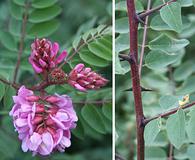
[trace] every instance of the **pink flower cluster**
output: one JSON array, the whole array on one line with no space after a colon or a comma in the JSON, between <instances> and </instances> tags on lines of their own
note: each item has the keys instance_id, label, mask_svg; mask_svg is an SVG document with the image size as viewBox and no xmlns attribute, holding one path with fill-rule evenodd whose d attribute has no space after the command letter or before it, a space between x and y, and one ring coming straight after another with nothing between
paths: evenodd
<instances>
[{"instance_id":1,"label":"pink flower cluster","mask_svg":"<svg viewBox=\"0 0 195 160\"><path fill-rule=\"evenodd\" d=\"M49 71L53 68L54 68L66 58L67 54L68 53L64 50L56 59L56 56L59 50L59 44L55 42L55 43L52 44L50 41L44 38L42 39L35 39L34 43L32 43L31 48L31 56L29 57L29 61L32 65L33 68L36 73L41 73L45 71Z\"/></svg>"},{"instance_id":2,"label":"pink flower cluster","mask_svg":"<svg viewBox=\"0 0 195 160\"><path fill-rule=\"evenodd\" d=\"M68 79L68 83L75 88L81 91L87 91L89 89L98 89L103 86L109 81L107 80L95 72L90 70L92 69L90 68L85 68L84 64L77 64L74 69L70 72Z\"/></svg>"},{"instance_id":3,"label":"pink flower cluster","mask_svg":"<svg viewBox=\"0 0 195 160\"><path fill-rule=\"evenodd\" d=\"M22 149L24 152L31 151L35 154L45 155L49 155L54 150L58 150L62 152L72 144L70 140L71 136L70 130L76 127L75 123L78 119L74 110L73 107L71 98L65 95L57 95L47 96L43 98L39 96L34 95L33 91L29 90L22 86L19 90L17 96L13 96L14 103L15 103L9 115L13 117L14 123L15 128L19 135L19 138L22 142Z\"/></svg>"}]
</instances>

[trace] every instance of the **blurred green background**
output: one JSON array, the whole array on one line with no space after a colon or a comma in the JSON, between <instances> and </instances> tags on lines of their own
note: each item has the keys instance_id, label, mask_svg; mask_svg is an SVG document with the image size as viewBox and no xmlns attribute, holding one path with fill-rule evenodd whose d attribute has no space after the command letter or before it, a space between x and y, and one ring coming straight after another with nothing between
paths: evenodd
<instances>
[{"instance_id":1,"label":"blurred green background","mask_svg":"<svg viewBox=\"0 0 195 160\"><path fill-rule=\"evenodd\" d=\"M32 67L28 62L28 58L30 54L30 45L36 37L41 38L45 37L60 44L60 50L66 49L70 55L76 50L80 52L62 68L67 73L78 63L83 63L96 71L109 80L108 85L98 91L90 91L87 93L82 93L67 85L53 86L47 88L47 92L52 94L56 93L63 94L67 94L72 97L75 108L79 117L77 128L73 131L72 138L72 143L71 147L66 149L65 153L55 153L48 157L40 157L38 156L32 157L32 153L23 153L21 149L21 143L18 139L11 118L7 115L12 106L12 95L17 94L13 88L0 82L0 153L1 155L0 160L39 160L43 159L52 160L60 160L64 159L71 160L107 160L111 159L112 147L112 109L111 100L112 94L111 90L112 82L111 78L112 74L111 62L112 58L112 47L111 24L112 4L111 0L76 0L72 1L66 0L0 0L0 77L9 81L13 81L13 74L16 62L21 36L21 30L23 15L25 11L26 2L30 4L27 11L28 17L24 42L24 49L22 55L21 63L17 80L17 83L29 86L40 82L40 77L34 74ZM102 101L102 103L96 104L95 101ZM96 45L91 49L89 46ZM104 59L104 54L108 58ZM79 47L82 43L83 47Z\"/></svg>"}]
</instances>

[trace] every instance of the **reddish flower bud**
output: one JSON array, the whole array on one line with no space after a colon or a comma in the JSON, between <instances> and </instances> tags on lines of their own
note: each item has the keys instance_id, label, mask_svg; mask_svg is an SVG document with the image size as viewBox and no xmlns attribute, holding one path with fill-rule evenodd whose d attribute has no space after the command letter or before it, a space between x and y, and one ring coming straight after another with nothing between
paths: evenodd
<instances>
[{"instance_id":1,"label":"reddish flower bud","mask_svg":"<svg viewBox=\"0 0 195 160\"><path fill-rule=\"evenodd\" d=\"M56 58L56 56L59 50L59 44L55 42L52 45L51 41L48 40L44 38L42 39L35 39L31 46L31 56L29 57L29 61L31 64L33 68L36 73L41 73L45 71L49 71L53 68L57 66L56 65L62 62L67 55L67 53L68 52L64 51Z\"/></svg>"},{"instance_id":2,"label":"reddish flower bud","mask_svg":"<svg viewBox=\"0 0 195 160\"><path fill-rule=\"evenodd\" d=\"M60 99L56 96L48 96L45 100L50 103L56 103L60 101Z\"/></svg>"},{"instance_id":3,"label":"reddish flower bud","mask_svg":"<svg viewBox=\"0 0 195 160\"><path fill-rule=\"evenodd\" d=\"M30 102L36 102L40 100L40 97L38 96L33 95L31 96L26 97L26 100Z\"/></svg>"},{"instance_id":4,"label":"reddish flower bud","mask_svg":"<svg viewBox=\"0 0 195 160\"><path fill-rule=\"evenodd\" d=\"M88 89L97 89L105 85L109 81L107 80L98 74L93 71L91 71L91 68L85 68L84 64L77 64L74 69L70 72L68 79L68 83L75 88L81 91L86 91Z\"/></svg>"}]
</instances>

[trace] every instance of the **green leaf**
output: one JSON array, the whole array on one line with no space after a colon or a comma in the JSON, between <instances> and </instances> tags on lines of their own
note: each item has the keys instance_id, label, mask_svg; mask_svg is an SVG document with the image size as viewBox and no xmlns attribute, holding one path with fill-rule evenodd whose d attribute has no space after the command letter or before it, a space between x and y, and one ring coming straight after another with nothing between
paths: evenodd
<instances>
[{"instance_id":1,"label":"green leaf","mask_svg":"<svg viewBox=\"0 0 195 160\"><path fill-rule=\"evenodd\" d=\"M194 72L195 72L195 63L194 65L193 61L187 61L183 63L181 65L175 69L173 76L174 76L174 80L178 81L182 81L186 79Z\"/></svg>"},{"instance_id":2,"label":"green leaf","mask_svg":"<svg viewBox=\"0 0 195 160\"><path fill-rule=\"evenodd\" d=\"M51 6L55 4L58 0L40 0L42 1L38 0L33 0L32 2L32 6L35 8L46 8Z\"/></svg>"},{"instance_id":3,"label":"green leaf","mask_svg":"<svg viewBox=\"0 0 195 160\"><path fill-rule=\"evenodd\" d=\"M12 35L8 32L6 32L0 31L0 41L5 48L12 51L17 51L17 44Z\"/></svg>"},{"instance_id":4,"label":"green leaf","mask_svg":"<svg viewBox=\"0 0 195 160\"><path fill-rule=\"evenodd\" d=\"M110 64L109 63L109 62L99 57L98 57L90 52L89 50L83 49L79 52L79 54L80 58L85 62L91 65L99 67L105 67Z\"/></svg>"},{"instance_id":5,"label":"green leaf","mask_svg":"<svg viewBox=\"0 0 195 160\"><path fill-rule=\"evenodd\" d=\"M77 49L78 46L81 40L81 36L79 36L75 38L72 44L73 48L76 49Z\"/></svg>"},{"instance_id":6,"label":"green leaf","mask_svg":"<svg viewBox=\"0 0 195 160\"><path fill-rule=\"evenodd\" d=\"M178 149L181 147L185 140L185 114L183 110L181 109L179 110L174 114L169 117L166 124L166 128L168 136L169 139L172 144Z\"/></svg>"},{"instance_id":7,"label":"green leaf","mask_svg":"<svg viewBox=\"0 0 195 160\"><path fill-rule=\"evenodd\" d=\"M1 129L0 132L0 146L4 146L2 147L0 147L0 150L1 156L6 157L6 159L14 159L16 154L16 152L18 148L18 144L16 140L16 137L14 136L10 136L10 133L8 134Z\"/></svg>"},{"instance_id":8,"label":"green leaf","mask_svg":"<svg viewBox=\"0 0 195 160\"><path fill-rule=\"evenodd\" d=\"M167 66L175 62L176 61L178 56L176 55L170 55L162 51L161 51L155 50L157 51L150 51L146 57L145 62L147 67L151 69L158 70L162 69Z\"/></svg>"},{"instance_id":9,"label":"green leaf","mask_svg":"<svg viewBox=\"0 0 195 160\"><path fill-rule=\"evenodd\" d=\"M4 100L3 98L4 105L4 109L5 107L8 111L10 109L13 103L13 100L12 95L13 97L16 93L15 89L12 87L11 86L7 86L6 90L5 91Z\"/></svg>"},{"instance_id":10,"label":"green leaf","mask_svg":"<svg viewBox=\"0 0 195 160\"><path fill-rule=\"evenodd\" d=\"M102 111L105 116L106 117L110 120L112 121L112 104L110 103L106 103L108 104L104 104L102 108Z\"/></svg>"},{"instance_id":11,"label":"green leaf","mask_svg":"<svg viewBox=\"0 0 195 160\"><path fill-rule=\"evenodd\" d=\"M29 16L29 19L28 20L33 23L38 23L48 21L54 18L61 13L62 10L60 6L56 5L43 9L37 9L32 12Z\"/></svg>"},{"instance_id":12,"label":"green leaf","mask_svg":"<svg viewBox=\"0 0 195 160\"><path fill-rule=\"evenodd\" d=\"M195 85L194 84L195 80L195 76L190 76L190 77L186 79L180 88L178 88L177 93L178 94L183 94L181 95L190 94L194 92L195 92Z\"/></svg>"},{"instance_id":13,"label":"green leaf","mask_svg":"<svg viewBox=\"0 0 195 160\"><path fill-rule=\"evenodd\" d=\"M12 1L18 5L25 6L25 4L26 0L14 0Z\"/></svg>"},{"instance_id":14,"label":"green leaf","mask_svg":"<svg viewBox=\"0 0 195 160\"><path fill-rule=\"evenodd\" d=\"M146 125L144 132L144 137L146 146L149 146L153 143L160 131L159 120L161 119L156 119L154 120L153 120Z\"/></svg>"},{"instance_id":15,"label":"green leaf","mask_svg":"<svg viewBox=\"0 0 195 160\"><path fill-rule=\"evenodd\" d=\"M78 119L80 120L78 120L76 128L72 130L72 133L77 137L81 139L84 139L84 129L81 122L80 118L80 114L77 113L77 114L79 118Z\"/></svg>"},{"instance_id":16,"label":"green leaf","mask_svg":"<svg viewBox=\"0 0 195 160\"><path fill-rule=\"evenodd\" d=\"M161 148L153 147L146 147L145 153L146 151L145 156L145 160L167 160L166 152L162 149Z\"/></svg>"},{"instance_id":17,"label":"green leaf","mask_svg":"<svg viewBox=\"0 0 195 160\"><path fill-rule=\"evenodd\" d=\"M130 69L129 63L124 61L125 62L120 62L117 52L115 55L115 74L121 74L123 75L131 70Z\"/></svg>"},{"instance_id":18,"label":"green leaf","mask_svg":"<svg viewBox=\"0 0 195 160\"><path fill-rule=\"evenodd\" d=\"M81 114L83 118L90 126L91 127L98 132L103 134L105 133L105 129L104 124L101 118L101 116L98 111L97 112L96 106L90 105L85 105L82 109Z\"/></svg>"},{"instance_id":19,"label":"green leaf","mask_svg":"<svg viewBox=\"0 0 195 160\"><path fill-rule=\"evenodd\" d=\"M126 6L127 2L125 1L119 1L115 6L115 10L118 11L123 11L127 12L127 4ZM135 1L136 5L135 3L136 9L137 10L135 11L140 12L144 11L144 8L142 3L138 0Z\"/></svg>"},{"instance_id":20,"label":"green leaf","mask_svg":"<svg viewBox=\"0 0 195 160\"><path fill-rule=\"evenodd\" d=\"M195 121L195 109L194 108L190 111L189 115L190 115L189 121L188 121L186 129L188 137L190 142L195 143L195 133L194 135L195 127L194 123Z\"/></svg>"},{"instance_id":21,"label":"green leaf","mask_svg":"<svg viewBox=\"0 0 195 160\"><path fill-rule=\"evenodd\" d=\"M166 96L162 96L159 101L160 105L165 111L175 108L179 106L179 102L177 101L179 101L177 97L176 96L168 95L164 95Z\"/></svg>"},{"instance_id":22,"label":"green leaf","mask_svg":"<svg viewBox=\"0 0 195 160\"><path fill-rule=\"evenodd\" d=\"M174 30L170 27L169 26L169 25L165 23L162 19L160 15L157 15L153 17L151 21L150 26L153 30L161 30L159 31L163 30L161 31L166 30Z\"/></svg>"},{"instance_id":23,"label":"green leaf","mask_svg":"<svg viewBox=\"0 0 195 160\"><path fill-rule=\"evenodd\" d=\"M50 35L55 32L58 28L60 24L58 20L55 19L50 21L45 22L32 25L33 26L29 29L28 34L28 36L33 38L36 37L46 37Z\"/></svg>"},{"instance_id":24,"label":"green leaf","mask_svg":"<svg viewBox=\"0 0 195 160\"><path fill-rule=\"evenodd\" d=\"M24 10L25 9L20 6L12 2L10 2L10 10L11 14L14 18L18 20L22 20L24 11Z\"/></svg>"},{"instance_id":25,"label":"green leaf","mask_svg":"<svg viewBox=\"0 0 195 160\"><path fill-rule=\"evenodd\" d=\"M110 45L106 45L104 41L106 40L108 44L109 42L111 45L111 41L104 39L103 41L101 38L99 39L95 41L94 41L88 45L88 49L97 56L106 60L111 61L112 59L112 46Z\"/></svg>"},{"instance_id":26,"label":"green leaf","mask_svg":"<svg viewBox=\"0 0 195 160\"><path fill-rule=\"evenodd\" d=\"M0 101L1 101L5 93L5 87L4 83L0 82Z\"/></svg>"},{"instance_id":27,"label":"green leaf","mask_svg":"<svg viewBox=\"0 0 195 160\"><path fill-rule=\"evenodd\" d=\"M117 19L115 22L115 32L118 33L128 33L129 32L129 28L128 17L122 17L124 18Z\"/></svg>"},{"instance_id":28,"label":"green leaf","mask_svg":"<svg viewBox=\"0 0 195 160\"><path fill-rule=\"evenodd\" d=\"M187 149L187 155L189 159L190 160L194 160L195 154L195 145L194 144L190 144Z\"/></svg>"},{"instance_id":29,"label":"green leaf","mask_svg":"<svg viewBox=\"0 0 195 160\"><path fill-rule=\"evenodd\" d=\"M170 53L174 53L179 50L180 50L189 44L189 41L185 39L175 39L171 37L164 34L162 34L153 40L149 42L149 48L152 50L160 50Z\"/></svg>"},{"instance_id":30,"label":"green leaf","mask_svg":"<svg viewBox=\"0 0 195 160\"><path fill-rule=\"evenodd\" d=\"M177 2L173 2L175 3L172 3L163 7L160 11L160 13L161 17L166 24L177 32L181 32L182 30L182 26L181 11L181 5Z\"/></svg>"},{"instance_id":31,"label":"green leaf","mask_svg":"<svg viewBox=\"0 0 195 160\"><path fill-rule=\"evenodd\" d=\"M129 43L129 34L121 34L116 38L115 43L115 51L118 53L122 51L124 51L130 48Z\"/></svg>"},{"instance_id":32,"label":"green leaf","mask_svg":"<svg viewBox=\"0 0 195 160\"><path fill-rule=\"evenodd\" d=\"M195 7L195 0L193 0L193 4Z\"/></svg>"},{"instance_id":33,"label":"green leaf","mask_svg":"<svg viewBox=\"0 0 195 160\"><path fill-rule=\"evenodd\" d=\"M9 27L9 32L14 36L19 36L17 37L21 36L21 28L22 24L21 21L17 20L13 18L10 20Z\"/></svg>"},{"instance_id":34,"label":"green leaf","mask_svg":"<svg viewBox=\"0 0 195 160\"><path fill-rule=\"evenodd\" d=\"M178 2L180 3L182 7L188 7L193 5L192 0L179 0Z\"/></svg>"}]
</instances>

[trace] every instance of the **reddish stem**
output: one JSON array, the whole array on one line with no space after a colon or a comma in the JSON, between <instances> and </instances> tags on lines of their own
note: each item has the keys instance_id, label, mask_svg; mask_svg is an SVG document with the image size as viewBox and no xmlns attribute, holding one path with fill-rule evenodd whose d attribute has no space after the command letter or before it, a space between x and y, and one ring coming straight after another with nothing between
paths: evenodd
<instances>
[{"instance_id":1,"label":"reddish stem","mask_svg":"<svg viewBox=\"0 0 195 160\"><path fill-rule=\"evenodd\" d=\"M142 103L141 89L140 82L138 67L138 24L137 15L136 13L134 0L127 0L127 5L129 21L130 39L130 52L129 57L130 55L130 61L129 61L131 69L132 88L133 90L134 99L136 116L137 140L137 160L144 160L144 127L143 123L144 117Z\"/></svg>"}]
</instances>

